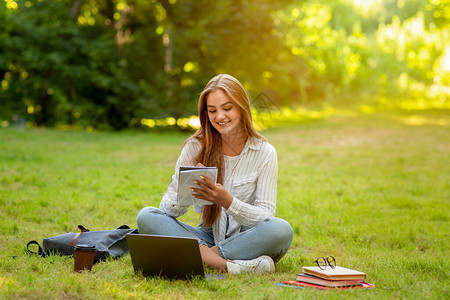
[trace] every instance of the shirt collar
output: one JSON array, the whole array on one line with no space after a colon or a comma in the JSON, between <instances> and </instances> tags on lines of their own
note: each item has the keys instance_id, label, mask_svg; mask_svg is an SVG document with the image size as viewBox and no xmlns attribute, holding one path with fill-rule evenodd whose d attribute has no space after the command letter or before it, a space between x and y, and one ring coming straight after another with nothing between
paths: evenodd
<instances>
[{"instance_id":1,"label":"shirt collar","mask_svg":"<svg viewBox=\"0 0 450 300\"><path fill-rule=\"evenodd\" d=\"M262 145L262 140L254 137L249 137L246 142L246 146L245 144L243 151L241 152L244 153L248 151L248 149L256 150L260 150L260 149Z\"/></svg>"}]
</instances>

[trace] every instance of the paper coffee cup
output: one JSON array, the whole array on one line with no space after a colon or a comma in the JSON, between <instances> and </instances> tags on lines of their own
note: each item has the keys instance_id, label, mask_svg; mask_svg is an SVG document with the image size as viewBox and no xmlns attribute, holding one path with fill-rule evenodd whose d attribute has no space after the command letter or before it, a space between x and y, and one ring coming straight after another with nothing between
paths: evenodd
<instances>
[{"instance_id":1,"label":"paper coffee cup","mask_svg":"<svg viewBox=\"0 0 450 300\"><path fill-rule=\"evenodd\" d=\"M81 272L87 270L87 271L91 271L91 270L96 252L96 248L95 246L83 245L79 244L81 245L76 245L74 249L74 271L77 272Z\"/></svg>"}]
</instances>

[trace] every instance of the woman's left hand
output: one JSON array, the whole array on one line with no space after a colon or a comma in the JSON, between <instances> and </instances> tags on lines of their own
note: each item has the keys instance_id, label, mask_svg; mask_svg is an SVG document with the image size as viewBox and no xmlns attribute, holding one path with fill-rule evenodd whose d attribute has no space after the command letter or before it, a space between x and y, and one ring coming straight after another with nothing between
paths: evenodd
<instances>
[{"instance_id":1,"label":"woman's left hand","mask_svg":"<svg viewBox=\"0 0 450 300\"><path fill-rule=\"evenodd\" d=\"M232 202L233 198L222 185L218 183L216 184L208 178L204 176L200 176L203 181L195 181L196 184L200 186L200 188L190 188L193 192L192 195L196 198L206 200L223 207L226 209L228 209Z\"/></svg>"}]
</instances>

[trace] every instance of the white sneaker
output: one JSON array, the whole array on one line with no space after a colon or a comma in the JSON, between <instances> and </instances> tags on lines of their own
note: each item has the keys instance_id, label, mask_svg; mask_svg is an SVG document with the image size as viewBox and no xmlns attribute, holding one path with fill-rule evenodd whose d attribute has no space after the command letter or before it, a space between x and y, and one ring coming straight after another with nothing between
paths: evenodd
<instances>
[{"instance_id":1,"label":"white sneaker","mask_svg":"<svg viewBox=\"0 0 450 300\"><path fill-rule=\"evenodd\" d=\"M227 262L228 273L231 274L253 273L261 274L268 273L274 273L275 269L274 263L271 257L264 255L252 260L236 260L232 262Z\"/></svg>"}]
</instances>

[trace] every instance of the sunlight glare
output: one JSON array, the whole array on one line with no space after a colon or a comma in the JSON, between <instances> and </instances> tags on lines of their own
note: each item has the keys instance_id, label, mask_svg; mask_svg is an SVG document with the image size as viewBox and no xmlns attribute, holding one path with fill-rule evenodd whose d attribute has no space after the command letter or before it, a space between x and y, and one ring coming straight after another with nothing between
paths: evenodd
<instances>
[{"instance_id":1,"label":"sunlight glare","mask_svg":"<svg viewBox=\"0 0 450 300\"><path fill-rule=\"evenodd\" d=\"M446 72L450 72L450 47L449 45L446 49L442 59L442 70Z\"/></svg>"},{"instance_id":2,"label":"sunlight glare","mask_svg":"<svg viewBox=\"0 0 450 300\"><path fill-rule=\"evenodd\" d=\"M198 117L191 117L189 120L189 124L192 128L196 128L196 129L200 128L200 121Z\"/></svg>"},{"instance_id":3,"label":"sunlight glare","mask_svg":"<svg viewBox=\"0 0 450 300\"><path fill-rule=\"evenodd\" d=\"M356 9L362 13L367 15L372 14L374 15L379 12L379 9L383 3L383 0L348 0L353 3L353 5Z\"/></svg>"}]
</instances>

